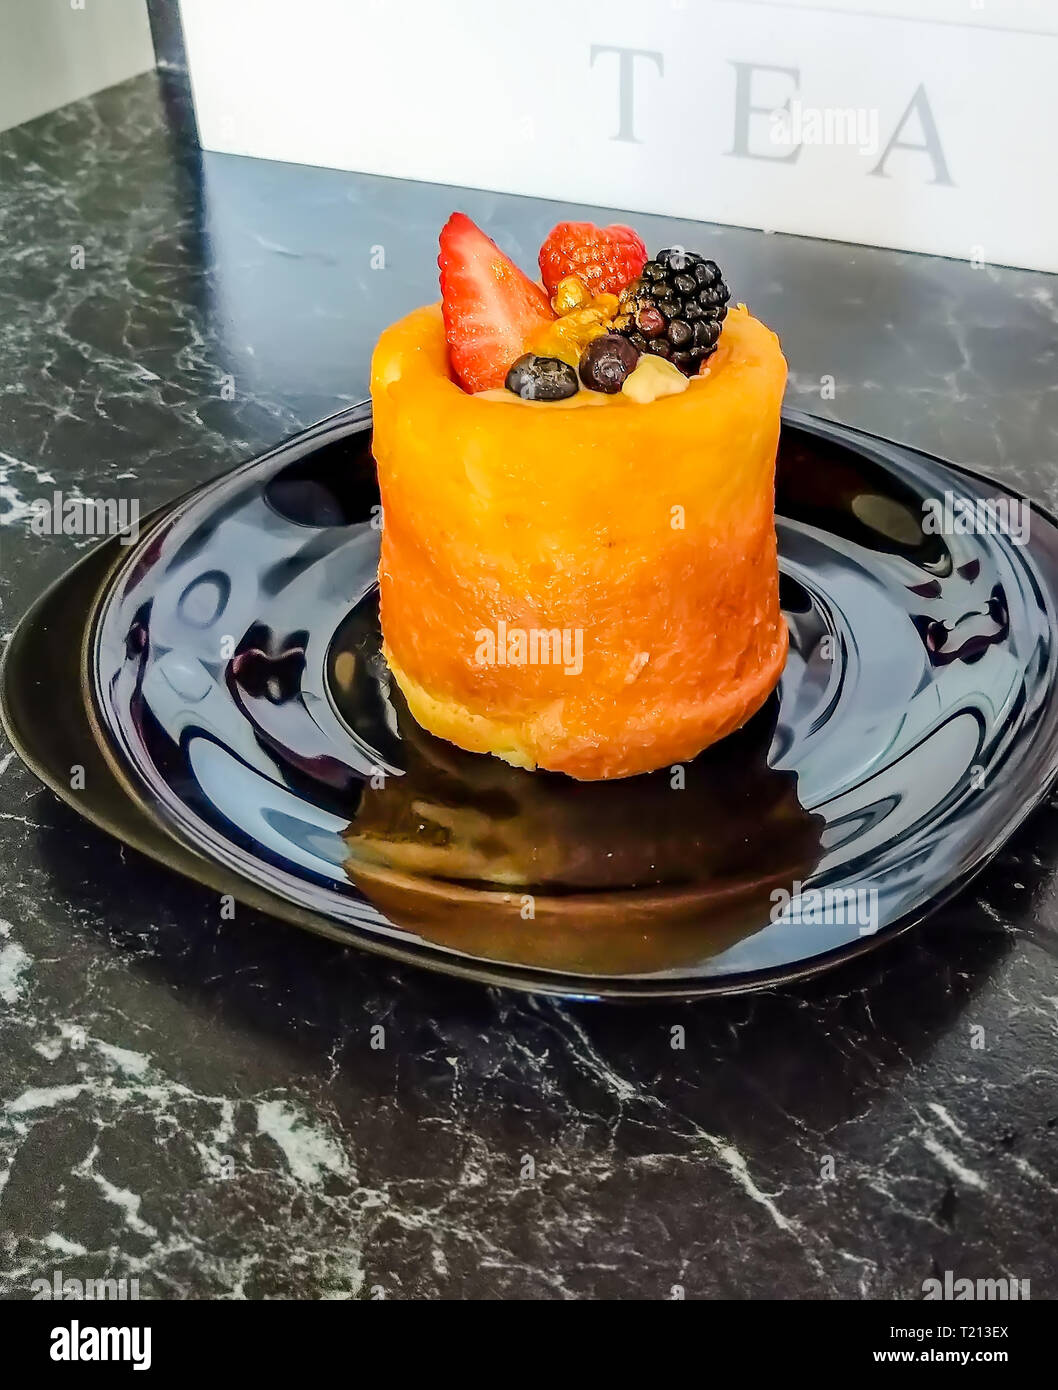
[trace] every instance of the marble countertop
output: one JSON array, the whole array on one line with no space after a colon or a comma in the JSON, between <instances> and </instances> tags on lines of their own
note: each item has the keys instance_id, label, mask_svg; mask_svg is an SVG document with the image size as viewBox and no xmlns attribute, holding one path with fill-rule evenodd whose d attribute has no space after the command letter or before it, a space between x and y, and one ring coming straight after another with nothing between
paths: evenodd
<instances>
[{"instance_id":1,"label":"marble countertop","mask_svg":"<svg viewBox=\"0 0 1058 1390\"><path fill-rule=\"evenodd\" d=\"M911 1298L930 1276L1029 1278L1036 1299L1058 1293L1058 802L1036 813L991 867L928 925L816 982L761 995L680 1006L565 1005L484 990L344 951L247 911L222 922L215 898L95 831L40 786L0 739L0 1297L25 1298L35 1277L137 1277L142 1297L646 1297ZM143 512L365 394L369 349L385 322L435 294L434 234L451 207L462 206L527 265L549 225L579 208L196 152L180 94L150 74L0 136L0 633L5 641L30 602L92 542L30 533L28 505L53 491L139 498ZM1058 509L1058 279L791 237L636 217L650 246L679 241L717 257L736 293L780 332L791 364L789 401L988 471ZM670 1048L673 1025L686 1028L685 1050ZM387 1047L372 1049L371 1027L382 1023Z\"/></svg>"}]
</instances>

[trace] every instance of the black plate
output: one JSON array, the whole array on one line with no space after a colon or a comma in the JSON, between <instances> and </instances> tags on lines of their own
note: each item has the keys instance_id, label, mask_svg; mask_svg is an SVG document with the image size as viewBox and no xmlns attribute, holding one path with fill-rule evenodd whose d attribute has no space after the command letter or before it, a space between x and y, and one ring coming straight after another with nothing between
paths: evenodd
<instances>
[{"instance_id":1,"label":"black plate","mask_svg":"<svg viewBox=\"0 0 1058 1390\"><path fill-rule=\"evenodd\" d=\"M427 734L411 720L380 656L375 583L378 498L370 452L369 407L344 412L176 504L108 579L86 633L87 700L103 753L143 825L145 848L208 882L305 925L434 968L522 988L589 997L691 996L757 987L821 970L905 928L964 884L1044 794L1058 761L1054 639L1058 594L1058 528L1035 509L1027 546L1004 534L924 534L923 500L1011 498L1005 489L905 448L799 414L785 416L776 490L783 606L791 633L791 654L777 696L740 732L684 767L622 782L584 784L465 753ZM25 697L13 723L17 747L40 742ZM7 690L26 676L25 633L8 661Z\"/></svg>"}]
</instances>

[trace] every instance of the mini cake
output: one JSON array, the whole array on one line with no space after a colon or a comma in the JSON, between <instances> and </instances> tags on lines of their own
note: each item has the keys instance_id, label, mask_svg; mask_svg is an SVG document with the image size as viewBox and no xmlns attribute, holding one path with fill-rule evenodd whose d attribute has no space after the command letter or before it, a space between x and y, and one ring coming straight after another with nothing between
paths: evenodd
<instances>
[{"instance_id":1,"label":"mini cake","mask_svg":"<svg viewBox=\"0 0 1058 1390\"><path fill-rule=\"evenodd\" d=\"M774 508L774 468L786 364L775 335L740 306L728 310L728 291L716 264L675 247L651 257L632 229L560 223L540 250L541 289L467 218L455 213L441 234L441 305L418 309L382 333L372 363L374 442L384 519L379 576L384 654L411 713L424 728L466 749L583 779L623 777L686 761L745 722L767 700L783 669L788 635L779 609Z\"/></svg>"}]
</instances>

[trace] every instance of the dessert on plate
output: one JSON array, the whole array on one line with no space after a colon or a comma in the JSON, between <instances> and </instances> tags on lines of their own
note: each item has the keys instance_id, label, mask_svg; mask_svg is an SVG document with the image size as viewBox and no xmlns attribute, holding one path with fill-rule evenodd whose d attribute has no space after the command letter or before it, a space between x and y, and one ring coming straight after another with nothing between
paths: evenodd
<instances>
[{"instance_id":1,"label":"dessert on plate","mask_svg":"<svg viewBox=\"0 0 1058 1390\"><path fill-rule=\"evenodd\" d=\"M733 306L717 263L675 246L651 256L632 228L562 222L545 240L539 256L541 283L535 283L466 216L455 212L440 235L441 303L416 310L384 331L374 352L371 383L376 457L384 520L379 575L385 658L413 716L424 728L468 750L588 780L630 776L688 760L750 719L776 686L787 654L787 632L779 609L774 506L774 468L786 365L776 336L741 305Z\"/></svg>"}]
</instances>

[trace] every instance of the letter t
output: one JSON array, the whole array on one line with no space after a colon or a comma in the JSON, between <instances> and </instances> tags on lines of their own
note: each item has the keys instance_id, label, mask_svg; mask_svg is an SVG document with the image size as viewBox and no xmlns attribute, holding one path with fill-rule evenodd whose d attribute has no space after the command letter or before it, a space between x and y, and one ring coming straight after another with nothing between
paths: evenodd
<instances>
[{"instance_id":1,"label":"letter t","mask_svg":"<svg viewBox=\"0 0 1058 1390\"><path fill-rule=\"evenodd\" d=\"M634 131L634 62L637 57L643 57L655 62L659 75L664 76L664 62L662 52L629 48L612 45L600 45L592 44L590 50L590 66L594 67L597 55L615 52L619 58L618 70L619 86L619 130L611 139L633 143L639 143Z\"/></svg>"}]
</instances>

